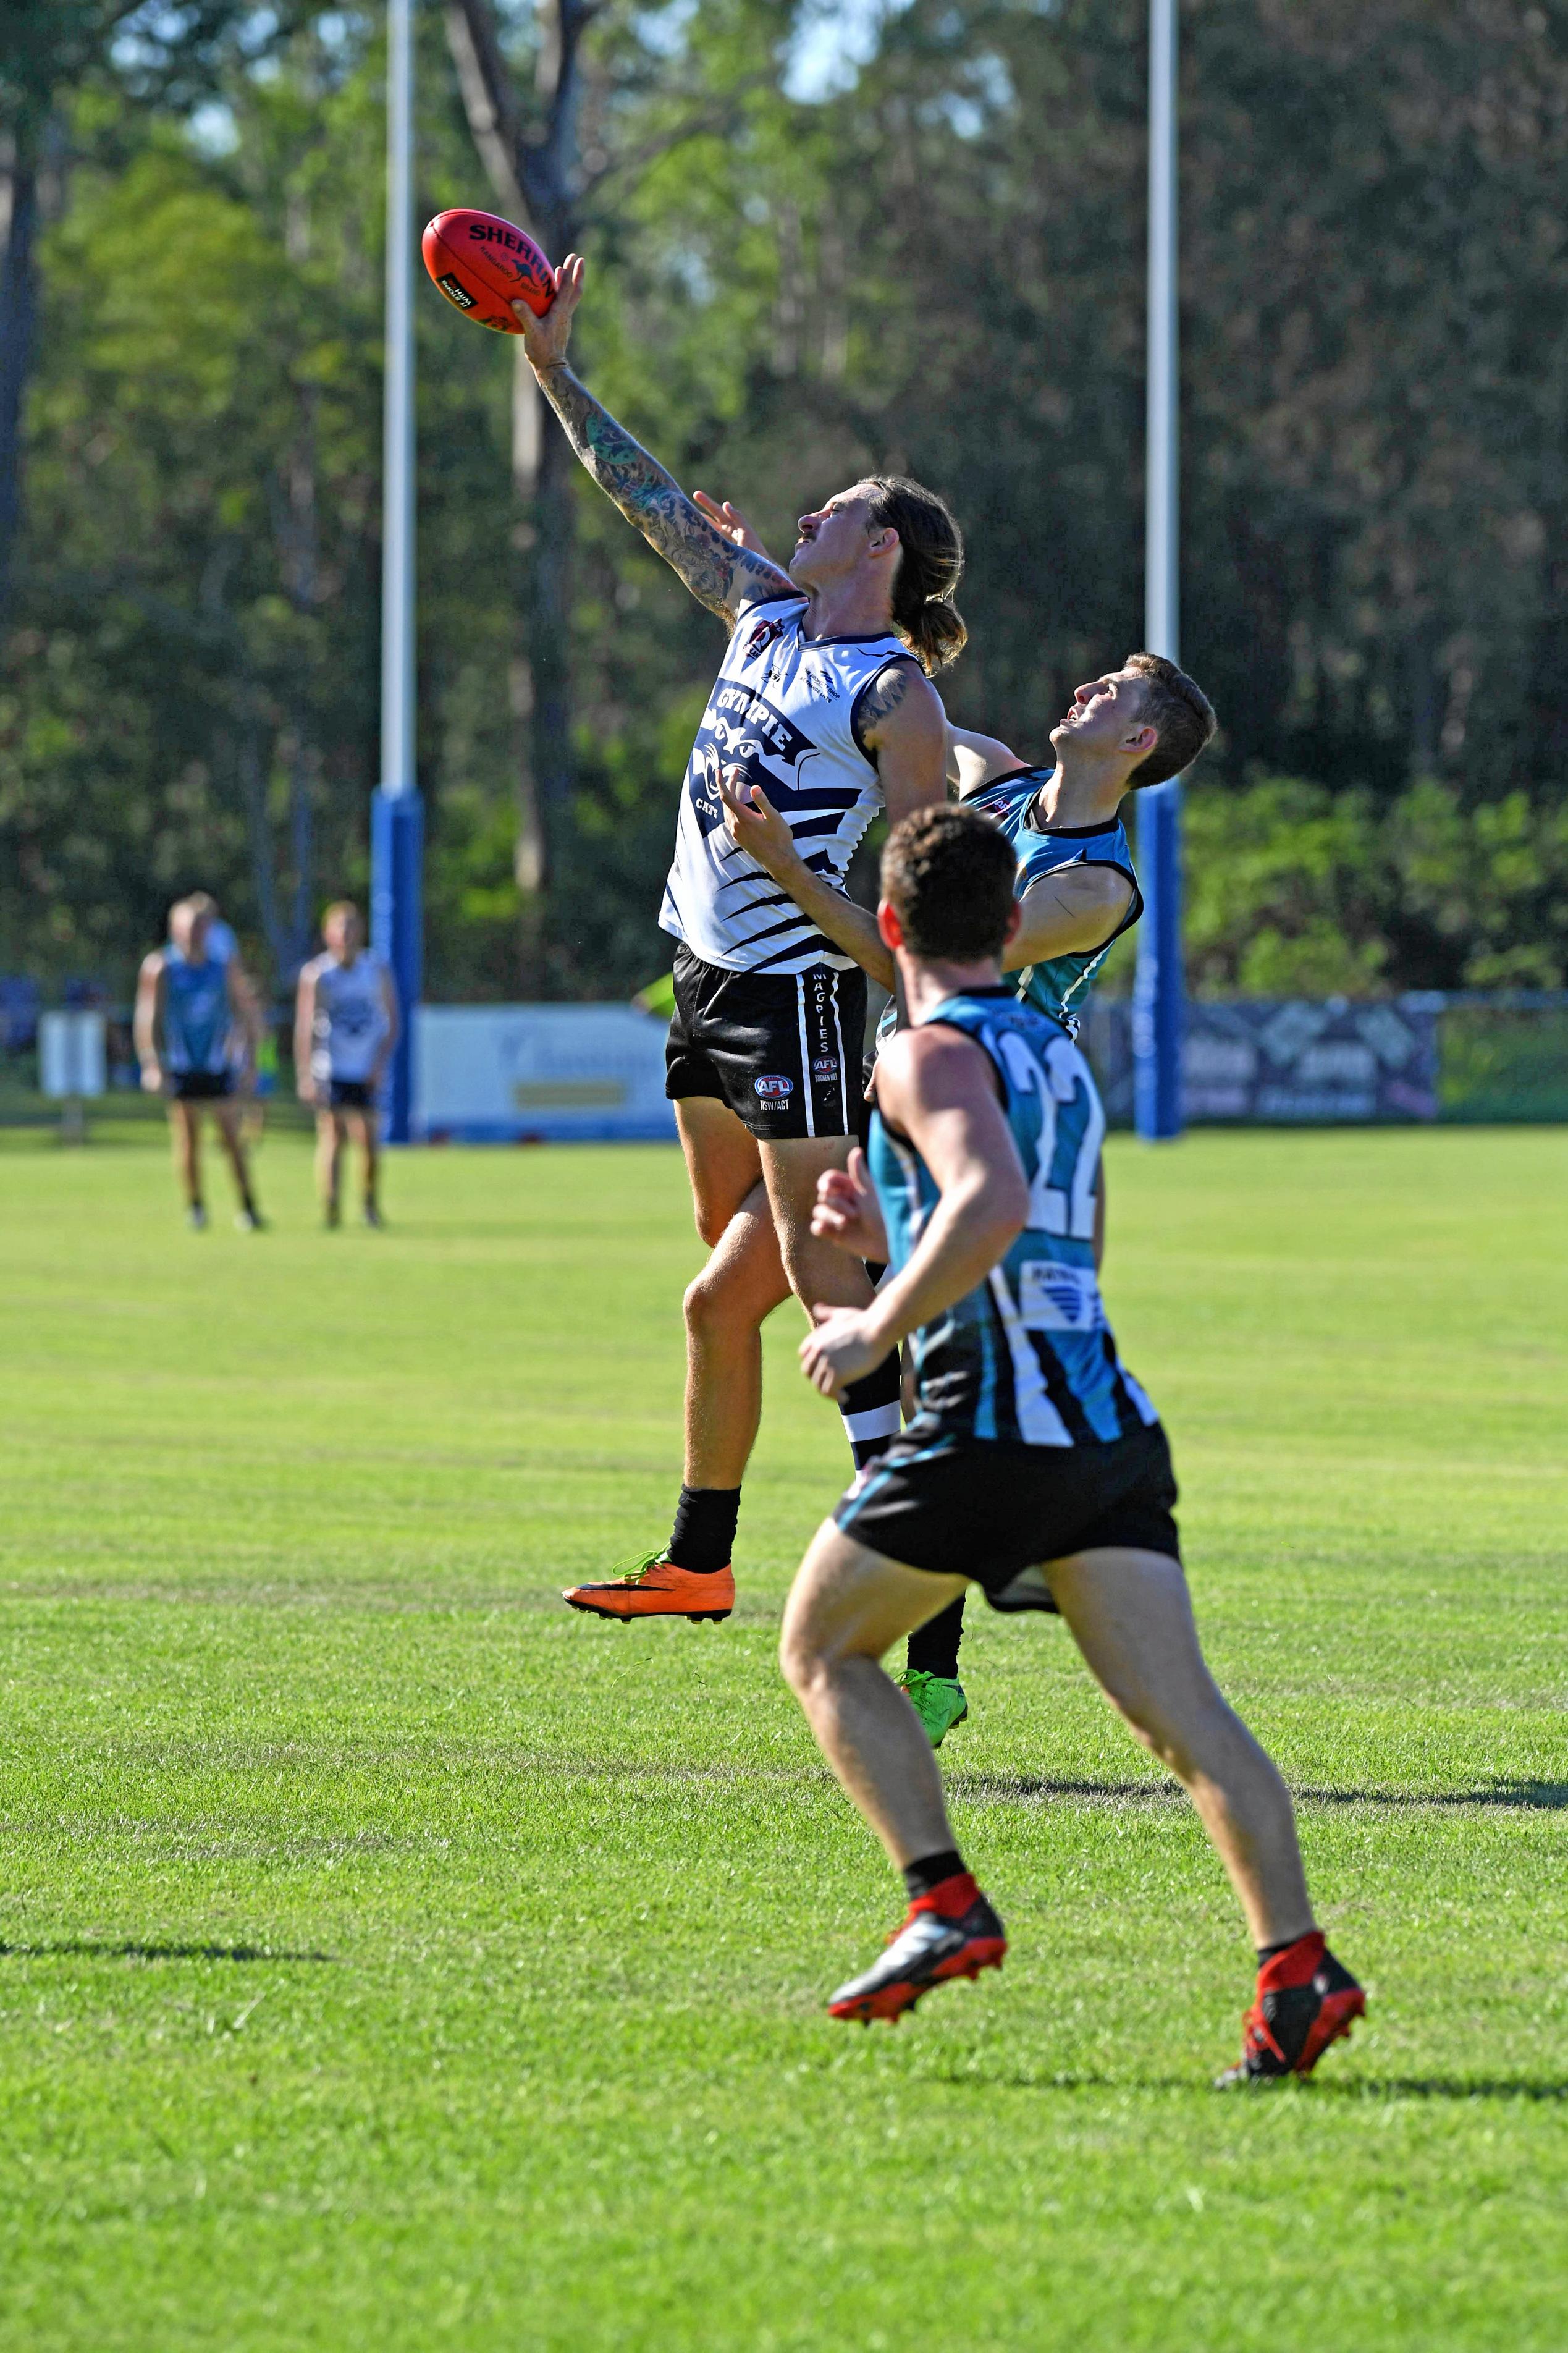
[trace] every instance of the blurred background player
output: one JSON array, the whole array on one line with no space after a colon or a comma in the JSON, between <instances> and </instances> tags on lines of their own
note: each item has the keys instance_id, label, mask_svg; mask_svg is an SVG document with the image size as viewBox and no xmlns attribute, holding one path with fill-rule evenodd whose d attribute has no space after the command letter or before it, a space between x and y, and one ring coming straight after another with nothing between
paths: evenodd
<instances>
[{"instance_id":1,"label":"blurred background player","mask_svg":"<svg viewBox=\"0 0 1568 2353\"><path fill-rule=\"evenodd\" d=\"M263 1226L251 1187L240 1120L254 1069L259 1026L258 1004L235 959L215 960L208 952L212 902L205 894L177 902L170 913L168 943L144 959L138 977L132 1034L145 1090L166 1096L177 1172L186 1204L187 1222L197 1230L207 1225L201 1175L200 1117L203 1105L210 1109L240 1198L236 1224L243 1230L259 1231Z\"/></svg>"},{"instance_id":2,"label":"blurred background player","mask_svg":"<svg viewBox=\"0 0 1568 2353\"><path fill-rule=\"evenodd\" d=\"M383 1224L378 1198L380 1090L399 1034L399 1008L395 981L383 961L364 949L361 915L354 903L341 900L328 908L321 922L326 951L301 967L297 991L294 1051L300 1100L315 1106L317 1128L316 1178L325 1225L333 1229L341 1223L340 1190L343 1151L351 1141L359 1147L363 1163L363 1217L367 1226Z\"/></svg>"},{"instance_id":3,"label":"blurred background player","mask_svg":"<svg viewBox=\"0 0 1568 2353\"><path fill-rule=\"evenodd\" d=\"M1014 847L1021 921L1002 961L1025 999L1075 1033L1095 974L1114 941L1136 923L1143 906L1120 810L1129 791L1164 781L1189 766L1215 732L1215 713L1200 688L1168 659L1142 652L1077 689L1071 707L1051 733L1052 765L1029 764L1000 740L949 726L948 781L997 826ZM890 992L897 975L872 913L854 902L830 905L760 788L723 786L730 833L819 926ZM957 1670L965 1605L962 1597L911 1636L902 1683L935 1746L970 1712ZM725 504L725 523L760 547L738 510ZM889 1004L879 1034L891 1035L897 1009Z\"/></svg>"},{"instance_id":4,"label":"blurred background player","mask_svg":"<svg viewBox=\"0 0 1568 2353\"><path fill-rule=\"evenodd\" d=\"M895 2019L933 1986L1002 1963L1005 1930L956 1849L934 1755L912 1709L879 1667L885 1651L975 1579L1004 1611L1056 1605L1108 1699L1185 1788L1229 1875L1258 1950L1258 1981L1241 2059L1222 2083L1304 2073L1365 2009L1362 1989L1328 1951L1311 1913L1289 1793L1270 1760L1216 1690L1199 1647L1179 1553L1170 1451L1153 1406L1120 1362L1100 1295L1092 1254L1104 1115L1088 1065L1064 1028L1003 983L1000 956L1021 925L1011 847L973 810L924 811L894 831L883 857L880 929L898 963L908 1021L879 1056L869 1160L824 1176L816 1223L857 1257L885 1257L893 1271L868 1310L818 1307L800 1358L812 1384L828 1395L912 1334L920 1410L905 1435L848 1492L808 1550L784 1610L781 1659L826 1757L904 1876L910 1909L881 1958L831 1997L830 2014L844 2020Z\"/></svg>"},{"instance_id":5,"label":"blurred background player","mask_svg":"<svg viewBox=\"0 0 1568 2353\"><path fill-rule=\"evenodd\" d=\"M569 255L544 317L513 305L539 385L586 470L731 635L689 759L660 924L679 941L667 1071L708 1263L686 1294L688 1367L683 1484L669 1542L625 1577L568 1589L570 1606L605 1616L726 1618L733 1603L732 1554L742 1481L761 1419L762 1324L778 1303L771 1285L776 1262L797 1296L863 1304L871 1297L868 1275L811 1233L817 1176L846 1162L858 1124L865 976L727 835L718 778L731 765L763 786L803 857L837 898L853 849L881 807L893 818L945 797L945 713L929 677L962 649L967 631L952 601L963 567L962 538L945 505L918 483L868 476L803 517L788 571L750 553L709 516L587 392L565 363L584 266ZM886 1441L899 1428L898 1364L868 1368L841 1403L853 1452ZM752 1279L759 1224L778 1237L761 1295Z\"/></svg>"}]
</instances>

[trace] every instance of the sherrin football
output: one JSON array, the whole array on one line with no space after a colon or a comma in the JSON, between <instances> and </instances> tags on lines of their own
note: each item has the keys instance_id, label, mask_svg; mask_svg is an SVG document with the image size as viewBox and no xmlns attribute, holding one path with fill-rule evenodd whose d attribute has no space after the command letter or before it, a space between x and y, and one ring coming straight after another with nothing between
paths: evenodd
<instances>
[{"instance_id":1,"label":"sherrin football","mask_svg":"<svg viewBox=\"0 0 1568 2353\"><path fill-rule=\"evenodd\" d=\"M441 294L465 315L493 331L514 334L521 332L510 303L519 299L538 316L548 311L554 298L553 272L543 252L524 231L497 216L468 208L453 208L436 215L423 232L422 251L426 269Z\"/></svg>"}]
</instances>

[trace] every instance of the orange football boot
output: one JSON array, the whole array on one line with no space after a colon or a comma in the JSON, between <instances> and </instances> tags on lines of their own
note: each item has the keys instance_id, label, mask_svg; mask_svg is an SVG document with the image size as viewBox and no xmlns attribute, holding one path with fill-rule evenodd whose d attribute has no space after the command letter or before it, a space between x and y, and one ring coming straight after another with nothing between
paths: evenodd
<instances>
[{"instance_id":1,"label":"orange football boot","mask_svg":"<svg viewBox=\"0 0 1568 2353\"><path fill-rule=\"evenodd\" d=\"M637 1564L630 1572L613 1580L563 1588L563 1599L575 1609L626 1622L642 1618L684 1616L693 1622L721 1622L731 1613L736 1597L732 1567L701 1574L684 1569L660 1555L651 1555Z\"/></svg>"}]
</instances>

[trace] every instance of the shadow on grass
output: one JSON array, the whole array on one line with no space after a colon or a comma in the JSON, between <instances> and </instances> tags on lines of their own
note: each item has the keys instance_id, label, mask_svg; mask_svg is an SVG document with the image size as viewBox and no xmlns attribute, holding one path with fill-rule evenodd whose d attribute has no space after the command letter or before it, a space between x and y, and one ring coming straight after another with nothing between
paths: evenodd
<instances>
[{"instance_id":1,"label":"shadow on grass","mask_svg":"<svg viewBox=\"0 0 1568 2353\"><path fill-rule=\"evenodd\" d=\"M1465 1790L1422 1792L1303 1787L1294 1789L1296 1799L1307 1805L1364 1806L1378 1809L1457 1810L1493 1808L1551 1810L1568 1810L1568 1783L1529 1780ZM1180 1801L1183 1793L1174 1782L1145 1778L1111 1782L1045 1776L954 1772L945 1778L952 1796L981 1803L1046 1799L1086 1799L1093 1802L1167 1805Z\"/></svg>"},{"instance_id":2,"label":"shadow on grass","mask_svg":"<svg viewBox=\"0 0 1568 2353\"><path fill-rule=\"evenodd\" d=\"M260 1962L331 1964L334 1957L319 1952L293 1952L260 1947L184 1944L114 1943L65 1940L28 1945L0 1942L0 1957L58 1957L128 1958L152 1961L190 1959L247 1963Z\"/></svg>"},{"instance_id":3,"label":"shadow on grass","mask_svg":"<svg viewBox=\"0 0 1568 2353\"><path fill-rule=\"evenodd\" d=\"M1331 2101L1366 2105L1385 2105L1395 2101L1509 2101L1547 2105L1568 2104L1568 2081L1546 2077L1485 2078L1443 2077L1349 2077L1332 2073L1305 2081L1295 2077L1223 2088L1224 2101L1244 2107L1283 2100ZM1218 2089L1200 2074L1065 2073L1011 2066L994 2069L979 2065L963 2068L942 2066L921 2070L921 2077L965 2089L1081 2093L1169 2093L1206 2095Z\"/></svg>"},{"instance_id":4,"label":"shadow on grass","mask_svg":"<svg viewBox=\"0 0 1568 2353\"><path fill-rule=\"evenodd\" d=\"M1568 2082L1539 2078L1475 2079L1437 2077L1423 2078L1386 2078L1343 2081L1329 2078L1310 2084L1312 2096L1377 2103L1397 2100L1510 2100L1540 2103L1568 2103Z\"/></svg>"}]
</instances>

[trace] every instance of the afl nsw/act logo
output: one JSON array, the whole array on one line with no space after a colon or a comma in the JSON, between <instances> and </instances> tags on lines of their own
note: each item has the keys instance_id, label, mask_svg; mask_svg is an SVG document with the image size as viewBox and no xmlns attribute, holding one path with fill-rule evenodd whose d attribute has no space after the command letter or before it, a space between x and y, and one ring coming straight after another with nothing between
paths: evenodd
<instances>
[{"instance_id":1,"label":"afl nsw/act logo","mask_svg":"<svg viewBox=\"0 0 1568 2353\"><path fill-rule=\"evenodd\" d=\"M770 1074L757 1077L753 1082L755 1093L762 1101L762 1108L770 1111L781 1111L786 1108L787 1099L794 1092L794 1082L785 1075Z\"/></svg>"},{"instance_id":2,"label":"afl nsw/act logo","mask_svg":"<svg viewBox=\"0 0 1568 2353\"><path fill-rule=\"evenodd\" d=\"M811 1067L814 1079L837 1080L840 1074L840 1067L837 1056L818 1056L813 1059Z\"/></svg>"}]
</instances>

